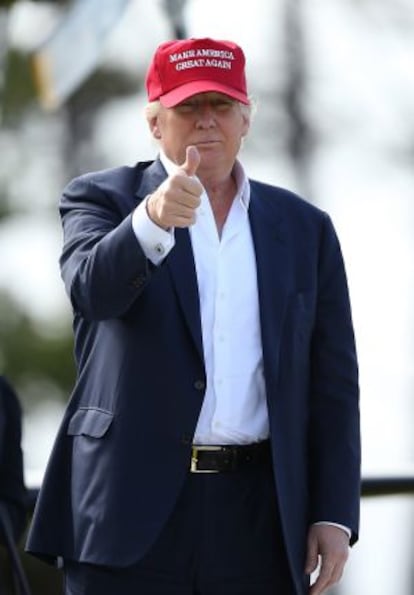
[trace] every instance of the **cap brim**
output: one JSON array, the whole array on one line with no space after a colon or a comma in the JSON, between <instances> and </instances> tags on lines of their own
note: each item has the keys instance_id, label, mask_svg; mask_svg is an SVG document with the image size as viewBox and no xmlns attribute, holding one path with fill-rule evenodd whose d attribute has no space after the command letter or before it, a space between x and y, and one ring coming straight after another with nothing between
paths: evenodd
<instances>
[{"instance_id":1,"label":"cap brim","mask_svg":"<svg viewBox=\"0 0 414 595\"><path fill-rule=\"evenodd\" d=\"M197 94L207 92L215 92L222 93L247 105L250 103L246 93L227 86L214 81L204 80L195 80L182 85L159 97L159 100L162 105L167 108L173 107L184 101L190 97Z\"/></svg>"}]
</instances>

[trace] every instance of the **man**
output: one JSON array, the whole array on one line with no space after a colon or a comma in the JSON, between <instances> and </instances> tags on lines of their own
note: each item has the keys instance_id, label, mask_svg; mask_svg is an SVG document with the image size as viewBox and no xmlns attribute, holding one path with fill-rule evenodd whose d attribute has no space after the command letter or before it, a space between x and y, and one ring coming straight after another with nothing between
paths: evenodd
<instances>
[{"instance_id":1,"label":"man","mask_svg":"<svg viewBox=\"0 0 414 595\"><path fill-rule=\"evenodd\" d=\"M6 378L0 374L0 552L1 556L0 573L0 594L5 595L12 587L11 582L15 580L15 585L21 587L21 593L29 593L27 582L17 549L17 544L26 526L27 520L27 494L24 482L23 463L23 455L21 445L21 420L22 414L19 400L14 390Z\"/></svg>"},{"instance_id":2,"label":"man","mask_svg":"<svg viewBox=\"0 0 414 595\"><path fill-rule=\"evenodd\" d=\"M157 160L90 174L72 181L65 190L60 206L65 238L61 264L62 275L73 307L78 378L47 469L27 547L38 556L63 559L67 595L189 594L220 595L320 594L339 579L351 544L357 539L359 500L359 433L357 367L346 279L339 244L328 215L289 192L248 179L237 155L250 123L250 101L246 89L244 53L235 43L204 38L166 42L157 49L147 74L148 105L146 114L152 134L161 147ZM309 577L321 559L321 573L309 590Z\"/></svg>"},{"instance_id":3,"label":"man","mask_svg":"<svg viewBox=\"0 0 414 595\"><path fill-rule=\"evenodd\" d=\"M27 496L23 472L23 455L21 445L21 409L19 400L14 390L6 378L0 374L0 510L1 514L0 531L0 543L7 544L5 532L7 529L5 525L10 529L10 534L16 543L21 536L27 522Z\"/></svg>"}]
</instances>

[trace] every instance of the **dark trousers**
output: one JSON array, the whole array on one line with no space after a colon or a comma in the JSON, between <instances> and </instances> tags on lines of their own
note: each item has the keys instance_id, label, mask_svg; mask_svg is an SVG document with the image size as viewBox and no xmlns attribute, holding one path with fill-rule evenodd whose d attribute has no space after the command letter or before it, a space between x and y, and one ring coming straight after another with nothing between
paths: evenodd
<instances>
[{"instance_id":1,"label":"dark trousers","mask_svg":"<svg viewBox=\"0 0 414 595\"><path fill-rule=\"evenodd\" d=\"M271 466L266 463L254 468L218 474L189 474L174 511L154 545L137 564L124 568L110 568L65 561L65 595L295 595L292 584L282 540Z\"/></svg>"}]
</instances>

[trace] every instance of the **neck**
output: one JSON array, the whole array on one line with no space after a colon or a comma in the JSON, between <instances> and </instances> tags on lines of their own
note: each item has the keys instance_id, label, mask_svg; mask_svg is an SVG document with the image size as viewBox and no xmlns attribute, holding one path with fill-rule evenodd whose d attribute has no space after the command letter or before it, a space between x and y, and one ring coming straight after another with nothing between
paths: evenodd
<instances>
[{"instance_id":1,"label":"neck","mask_svg":"<svg viewBox=\"0 0 414 595\"><path fill-rule=\"evenodd\" d=\"M218 201L228 200L232 201L236 193L237 189L235 181L231 175L230 175L223 179L207 179L200 176L200 180L210 200L213 204Z\"/></svg>"},{"instance_id":2,"label":"neck","mask_svg":"<svg viewBox=\"0 0 414 595\"><path fill-rule=\"evenodd\" d=\"M232 174L232 169L226 169L223 171L218 172L217 169L209 171L210 170L204 170L201 166L197 172L197 176L198 176L210 199L211 200L216 199L220 199L220 197L228 197L230 194L232 199L236 193L237 189L235 180Z\"/></svg>"},{"instance_id":3,"label":"neck","mask_svg":"<svg viewBox=\"0 0 414 595\"><path fill-rule=\"evenodd\" d=\"M233 202L235 196L237 192L237 186L234 179L230 174L226 178L219 180L217 178L213 179L207 179L200 176L200 180L206 191L211 206L218 230L219 236L221 236L222 230Z\"/></svg>"}]
</instances>

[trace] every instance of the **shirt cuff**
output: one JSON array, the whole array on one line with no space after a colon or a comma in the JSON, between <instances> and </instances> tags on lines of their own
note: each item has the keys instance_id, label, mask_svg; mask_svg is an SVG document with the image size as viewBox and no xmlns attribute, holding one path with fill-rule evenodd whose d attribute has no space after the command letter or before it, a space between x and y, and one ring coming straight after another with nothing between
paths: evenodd
<instances>
[{"instance_id":1,"label":"shirt cuff","mask_svg":"<svg viewBox=\"0 0 414 595\"><path fill-rule=\"evenodd\" d=\"M161 263L175 245L174 229L166 231L154 223L150 218L147 212L146 205L147 199L144 199L133 212L132 217L132 226L136 237L146 257L156 266Z\"/></svg>"},{"instance_id":2,"label":"shirt cuff","mask_svg":"<svg viewBox=\"0 0 414 595\"><path fill-rule=\"evenodd\" d=\"M341 524L336 523L327 521L322 521L314 523L316 525L329 525L334 526L338 528L343 530L348 536L349 539L351 539L352 533L351 529Z\"/></svg>"}]
</instances>

